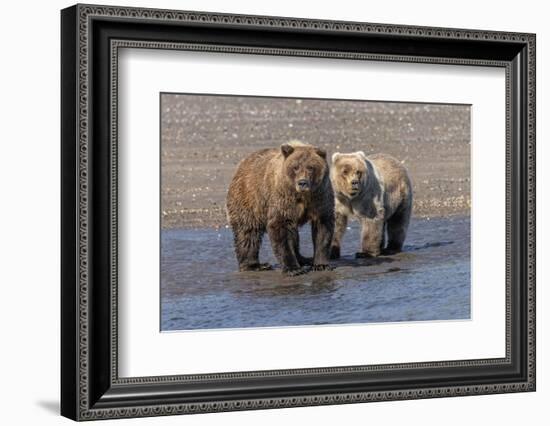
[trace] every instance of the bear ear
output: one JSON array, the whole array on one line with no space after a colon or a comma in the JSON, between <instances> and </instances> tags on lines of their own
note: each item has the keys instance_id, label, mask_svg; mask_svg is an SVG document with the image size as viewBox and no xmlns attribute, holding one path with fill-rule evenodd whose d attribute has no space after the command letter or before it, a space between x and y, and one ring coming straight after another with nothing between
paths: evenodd
<instances>
[{"instance_id":1,"label":"bear ear","mask_svg":"<svg viewBox=\"0 0 550 426\"><path fill-rule=\"evenodd\" d=\"M284 157L287 158L293 151L294 153L294 148L292 145L288 144L285 144L281 145L281 151Z\"/></svg>"},{"instance_id":2,"label":"bear ear","mask_svg":"<svg viewBox=\"0 0 550 426\"><path fill-rule=\"evenodd\" d=\"M366 159L366 153L365 155L364 151L359 151L355 152L355 154L360 156Z\"/></svg>"},{"instance_id":3,"label":"bear ear","mask_svg":"<svg viewBox=\"0 0 550 426\"><path fill-rule=\"evenodd\" d=\"M332 163L335 163L336 161L341 155L339 152L335 152L332 156L331 161L332 159Z\"/></svg>"},{"instance_id":4,"label":"bear ear","mask_svg":"<svg viewBox=\"0 0 550 426\"><path fill-rule=\"evenodd\" d=\"M327 154L326 151L320 148L316 148L315 151L318 155L324 159L326 159Z\"/></svg>"}]
</instances>

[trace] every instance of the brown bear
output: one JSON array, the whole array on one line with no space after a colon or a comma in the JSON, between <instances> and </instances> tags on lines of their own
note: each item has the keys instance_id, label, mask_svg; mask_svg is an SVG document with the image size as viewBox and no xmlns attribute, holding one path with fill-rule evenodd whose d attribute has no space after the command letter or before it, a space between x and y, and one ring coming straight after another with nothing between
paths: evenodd
<instances>
[{"instance_id":1,"label":"brown bear","mask_svg":"<svg viewBox=\"0 0 550 426\"><path fill-rule=\"evenodd\" d=\"M335 230L331 247L331 259L339 258L342 238L346 229L348 217L356 217L362 224L361 240L361 251L356 253L356 257L375 257L381 254L393 254L401 251L406 235L412 210L412 186L406 169L399 161L387 154L376 154L368 157L361 151L348 154L335 153L332 158L331 173L331 179L336 197L335 206ZM384 246L387 232L388 245Z\"/></svg>"},{"instance_id":2,"label":"brown bear","mask_svg":"<svg viewBox=\"0 0 550 426\"><path fill-rule=\"evenodd\" d=\"M275 256L282 267L284 274L297 275L308 272L308 265L314 270L329 270L329 254L334 228L334 195L330 180L329 168L324 150L294 140L275 149L264 149L251 154L240 162L229 187L226 204L228 219L233 231L235 249L240 271L272 269L270 265L259 263L259 251L263 235L267 230ZM313 259L305 258L300 254L298 228L308 222L311 222L314 251Z\"/></svg>"}]
</instances>

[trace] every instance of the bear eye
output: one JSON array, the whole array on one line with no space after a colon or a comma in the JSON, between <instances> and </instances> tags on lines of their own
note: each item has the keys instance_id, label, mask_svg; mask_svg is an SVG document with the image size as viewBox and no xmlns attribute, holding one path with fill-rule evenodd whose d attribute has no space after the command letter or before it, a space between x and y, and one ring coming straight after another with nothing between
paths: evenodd
<instances>
[{"instance_id":1,"label":"bear eye","mask_svg":"<svg viewBox=\"0 0 550 426\"><path fill-rule=\"evenodd\" d=\"M344 169L342 173L343 176L347 176L348 174L348 170L346 169Z\"/></svg>"},{"instance_id":2,"label":"bear eye","mask_svg":"<svg viewBox=\"0 0 550 426\"><path fill-rule=\"evenodd\" d=\"M295 165L293 168L293 171L296 172L299 170L299 165Z\"/></svg>"},{"instance_id":3,"label":"bear eye","mask_svg":"<svg viewBox=\"0 0 550 426\"><path fill-rule=\"evenodd\" d=\"M361 178L362 174L362 172L358 171L357 173L357 177L360 178Z\"/></svg>"},{"instance_id":4,"label":"bear eye","mask_svg":"<svg viewBox=\"0 0 550 426\"><path fill-rule=\"evenodd\" d=\"M313 166L310 165L306 167L308 171L312 171L313 170Z\"/></svg>"}]
</instances>

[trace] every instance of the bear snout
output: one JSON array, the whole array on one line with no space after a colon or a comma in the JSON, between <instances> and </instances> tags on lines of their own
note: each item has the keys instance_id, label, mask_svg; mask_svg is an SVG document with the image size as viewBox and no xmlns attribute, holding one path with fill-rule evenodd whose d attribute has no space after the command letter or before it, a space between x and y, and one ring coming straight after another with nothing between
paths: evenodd
<instances>
[{"instance_id":1,"label":"bear snout","mask_svg":"<svg viewBox=\"0 0 550 426\"><path fill-rule=\"evenodd\" d=\"M352 180L350 183L350 195L353 196L357 195L361 188L361 184L359 180Z\"/></svg>"},{"instance_id":2,"label":"bear snout","mask_svg":"<svg viewBox=\"0 0 550 426\"><path fill-rule=\"evenodd\" d=\"M297 187L299 191L303 191L311 189L310 188L310 181L307 179L299 179L297 182Z\"/></svg>"}]
</instances>

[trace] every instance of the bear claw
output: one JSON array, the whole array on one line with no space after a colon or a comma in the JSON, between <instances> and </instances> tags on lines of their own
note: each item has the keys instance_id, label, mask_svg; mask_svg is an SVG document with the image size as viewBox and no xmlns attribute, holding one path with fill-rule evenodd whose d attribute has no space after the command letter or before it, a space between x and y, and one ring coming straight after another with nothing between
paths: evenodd
<instances>
[{"instance_id":1,"label":"bear claw","mask_svg":"<svg viewBox=\"0 0 550 426\"><path fill-rule=\"evenodd\" d=\"M263 263L258 265L258 270L260 271L273 270L273 266L268 263Z\"/></svg>"},{"instance_id":2,"label":"bear claw","mask_svg":"<svg viewBox=\"0 0 550 426\"><path fill-rule=\"evenodd\" d=\"M309 272L309 269L302 267L298 267L300 268L290 269L283 269L283 273L287 275L288 276L296 276L305 274Z\"/></svg>"},{"instance_id":3,"label":"bear claw","mask_svg":"<svg viewBox=\"0 0 550 426\"><path fill-rule=\"evenodd\" d=\"M313 265L311 269L314 271L331 271L335 268L327 264L316 264L318 265Z\"/></svg>"},{"instance_id":4,"label":"bear claw","mask_svg":"<svg viewBox=\"0 0 550 426\"><path fill-rule=\"evenodd\" d=\"M262 271L271 270L274 268L268 263L261 263L250 265L249 265L241 267L241 271L245 272L246 271Z\"/></svg>"}]
</instances>

